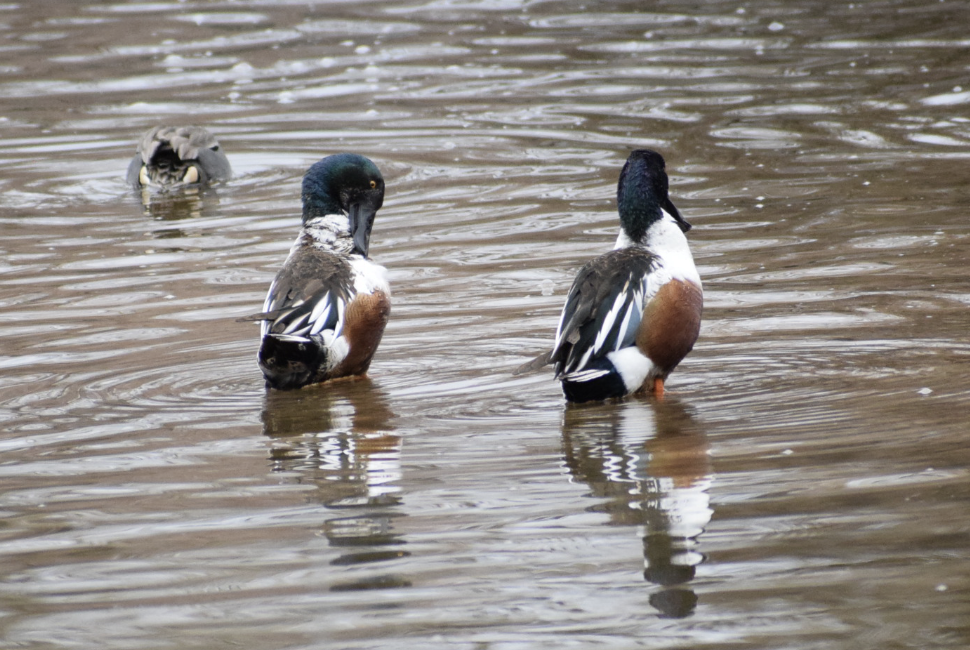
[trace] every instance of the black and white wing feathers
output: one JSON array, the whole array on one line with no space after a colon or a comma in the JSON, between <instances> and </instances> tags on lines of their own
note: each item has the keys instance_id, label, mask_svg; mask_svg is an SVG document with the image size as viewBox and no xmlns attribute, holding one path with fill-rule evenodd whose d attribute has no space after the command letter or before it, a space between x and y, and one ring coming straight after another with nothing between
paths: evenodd
<instances>
[{"instance_id":1,"label":"black and white wing feathers","mask_svg":"<svg viewBox=\"0 0 970 650\"><path fill-rule=\"evenodd\" d=\"M262 321L262 335L272 334L285 339L306 341L313 337L332 339L341 335L347 305L352 301L354 293L351 267L344 261L331 254L313 250L302 250L291 256L272 283L261 313L247 317L243 320Z\"/></svg>"},{"instance_id":2,"label":"black and white wing feathers","mask_svg":"<svg viewBox=\"0 0 970 650\"><path fill-rule=\"evenodd\" d=\"M585 369L611 352L634 345L646 301L651 297L650 274L660 265L657 257L640 248L627 248L612 251L589 262L580 270L567 296L550 361L555 363L557 379L566 376L579 381L595 378L581 376ZM597 376L606 372L597 370L592 373Z\"/></svg>"}]
</instances>

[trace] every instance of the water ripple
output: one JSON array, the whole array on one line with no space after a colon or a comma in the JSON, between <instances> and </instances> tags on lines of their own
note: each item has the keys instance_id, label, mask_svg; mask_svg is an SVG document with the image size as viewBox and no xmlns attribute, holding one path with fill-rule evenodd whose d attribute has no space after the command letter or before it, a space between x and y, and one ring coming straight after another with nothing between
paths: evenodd
<instances>
[{"instance_id":1,"label":"water ripple","mask_svg":"<svg viewBox=\"0 0 970 650\"><path fill-rule=\"evenodd\" d=\"M0 214L0 411L3 637L8 644L31 647L157 648L160 640L181 647L372 647L405 638L412 647L735 647L758 641L767 647L947 646L965 612L966 408L970 402L965 171L970 127L958 109L969 101L959 55L968 43L959 4L901 0L890 6L787 4L700 7L675 0L656 12L551 3L421 0L385 5L262 0L216 3L23 3L3 6ZM616 178L630 148L646 146L666 156L673 201L695 227L688 235L706 287L705 319L696 348L668 379L668 398L567 408L551 369L516 377L512 369L550 347L562 304L577 268L616 241ZM299 226L301 177L309 164L334 151L356 151L375 159L388 182L370 253L390 271L394 311L367 379L286 393L265 390L255 359L258 329L235 318L256 311ZM157 122L202 122L218 135L237 176L209 191L130 192L122 178L139 134Z\"/></svg>"}]
</instances>

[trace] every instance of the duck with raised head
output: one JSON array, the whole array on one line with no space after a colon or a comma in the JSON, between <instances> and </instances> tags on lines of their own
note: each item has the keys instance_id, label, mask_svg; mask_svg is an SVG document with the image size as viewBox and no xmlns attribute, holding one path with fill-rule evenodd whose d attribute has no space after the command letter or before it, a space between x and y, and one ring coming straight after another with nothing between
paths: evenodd
<instances>
[{"instance_id":1,"label":"duck with raised head","mask_svg":"<svg viewBox=\"0 0 970 650\"><path fill-rule=\"evenodd\" d=\"M168 188L184 185L195 185L228 180L232 174L231 167L216 138L206 128L195 126L157 126L144 133L137 146L136 153L129 165L126 178L129 185L136 187Z\"/></svg>"},{"instance_id":2,"label":"duck with raised head","mask_svg":"<svg viewBox=\"0 0 970 650\"><path fill-rule=\"evenodd\" d=\"M261 343L258 355L258 363L270 388L293 389L342 377L365 375L379 344L390 313L390 291L385 268L371 261L368 255L371 232L376 214L383 202L385 182L376 164L361 155L342 153L327 157L311 166L304 176L302 187L302 227L288 257L271 285L261 313L241 319L261 322Z\"/></svg>"},{"instance_id":3,"label":"duck with raised head","mask_svg":"<svg viewBox=\"0 0 970 650\"><path fill-rule=\"evenodd\" d=\"M662 399L666 378L691 350L699 334L703 305L702 285L685 234L691 227L670 200L664 159L659 153L647 149L633 151L622 169L618 185L617 200L621 229L614 249L586 263L580 270L566 298L552 350L519 369L526 370L553 363L568 402L598 401L648 391Z\"/></svg>"}]
</instances>

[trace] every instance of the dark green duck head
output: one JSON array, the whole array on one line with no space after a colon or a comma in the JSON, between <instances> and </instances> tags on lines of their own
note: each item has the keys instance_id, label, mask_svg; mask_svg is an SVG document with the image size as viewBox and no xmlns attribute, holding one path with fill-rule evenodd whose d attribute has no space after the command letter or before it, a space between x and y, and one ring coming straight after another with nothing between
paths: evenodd
<instances>
[{"instance_id":1,"label":"dark green duck head","mask_svg":"<svg viewBox=\"0 0 970 650\"><path fill-rule=\"evenodd\" d=\"M668 197L668 179L665 169L665 161L659 153L645 149L633 151L622 169L618 185L617 200L621 226L631 240L641 242L650 226L663 218L664 211L670 215L685 234L692 227L681 215Z\"/></svg>"},{"instance_id":2,"label":"dark green duck head","mask_svg":"<svg viewBox=\"0 0 970 650\"><path fill-rule=\"evenodd\" d=\"M347 214L354 243L354 251L366 257L368 253L370 236L376 214L383 203L385 185L383 177L375 164L367 158L358 154L343 153L329 156L311 166L304 176L302 188L303 216L304 225L313 218L333 214Z\"/></svg>"},{"instance_id":3,"label":"dark green duck head","mask_svg":"<svg viewBox=\"0 0 970 650\"><path fill-rule=\"evenodd\" d=\"M185 185L207 184L211 182L228 180L232 174L230 165L216 138L206 128L194 126L158 126L147 131L140 139L135 156L130 163L127 174L127 182L134 187L148 187L167 188Z\"/></svg>"}]
</instances>

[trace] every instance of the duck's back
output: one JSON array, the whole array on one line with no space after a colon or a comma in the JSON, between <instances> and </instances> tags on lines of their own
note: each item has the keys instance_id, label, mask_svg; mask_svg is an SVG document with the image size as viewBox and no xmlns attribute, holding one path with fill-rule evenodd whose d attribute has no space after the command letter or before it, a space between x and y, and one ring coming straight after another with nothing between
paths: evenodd
<instances>
[{"instance_id":1,"label":"duck's back","mask_svg":"<svg viewBox=\"0 0 970 650\"><path fill-rule=\"evenodd\" d=\"M568 294L557 333L554 357L557 376L565 376L580 370L608 353L634 343L646 295L650 288L648 278L659 262L658 258L642 248L625 248L611 251L587 262L578 273Z\"/></svg>"}]
</instances>

